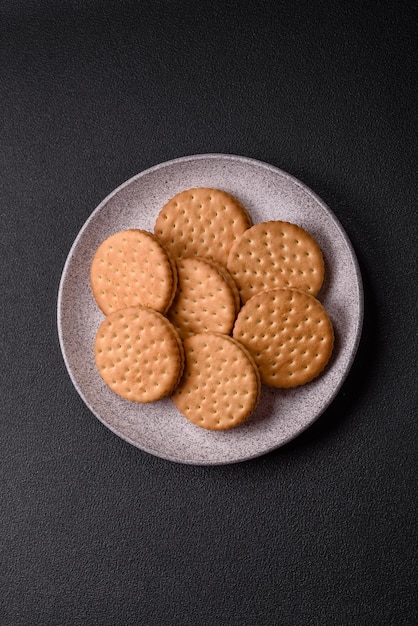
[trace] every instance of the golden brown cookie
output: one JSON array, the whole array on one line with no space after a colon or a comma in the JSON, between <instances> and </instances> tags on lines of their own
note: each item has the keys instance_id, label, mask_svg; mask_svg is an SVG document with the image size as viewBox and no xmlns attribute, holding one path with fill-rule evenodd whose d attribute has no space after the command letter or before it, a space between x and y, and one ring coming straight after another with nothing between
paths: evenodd
<instances>
[{"instance_id":1,"label":"golden brown cookie","mask_svg":"<svg viewBox=\"0 0 418 626\"><path fill-rule=\"evenodd\" d=\"M223 191L209 188L194 188L180 192L167 202L158 215L155 226L154 233L175 258L194 256L208 257L226 266L229 251L232 244L252 223L248 213L238 200L231 195Z\"/></svg>"},{"instance_id":2,"label":"golden brown cookie","mask_svg":"<svg viewBox=\"0 0 418 626\"><path fill-rule=\"evenodd\" d=\"M213 260L214 259L205 258L205 261L213 265L223 277L228 284L233 294L235 306L235 312L236 314L240 311L241 304L239 292L236 284L230 273L226 267L220 263Z\"/></svg>"},{"instance_id":3,"label":"golden brown cookie","mask_svg":"<svg viewBox=\"0 0 418 626\"><path fill-rule=\"evenodd\" d=\"M236 304L232 288L215 264L199 257L190 257L177 260L178 278L178 289L173 302L167 313L168 318L176 328L183 339L192 334L202 332L213 331L228 334L232 331L236 315Z\"/></svg>"},{"instance_id":4,"label":"golden brown cookie","mask_svg":"<svg viewBox=\"0 0 418 626\"><path fill-rule=\"evenodd\" d=\"M316 296L322 285L324 274L324 265L322 253L318 245L311 235L297 225L280 221L270 221L257 224L253 226L236 239L231 248L228 259L227 266L238 287L243 304L258 292L268 289L285 287L296 288Z\"/></svg>"},{"instance_id":5,"label":"golden brown cookie","mask_svg":"<svg viewBox=\"0 0 418 626\"><path fill-rule=\"evenodd\" d=\"M133 306L142 305L163 313L167 311L174 297L177 284L177 276L175 264L170 255L152 233L137 228L119 232L111 236L102 243L97 250L92 263L90 275L93 294L100 309L107 315L115 311Z\"/></svg>"},{"instance_id":6,"label":"golden brown cookie","mask_svg":"<svg viewBox=\"0 0 418 626\"><path fill-rule=\"evenodd\" d=\"M258 293L246 302L238 315L233 331L233 337L242 343L252 355L259 369L262 382L273 387L294 387L308 382L320 374L330 358L334 342L334 336L332 324L325 309L317 299L301 291L292 289L274 289Z\"/></svg>"},{"instance_id":7,"label":"golden brown cookie","mask_svg":"<svg viewBox=\"0 0 418 626\"><path fill-rule=\"evenodd\" d=\"M182 343L176 329L163 315L154 310L139 306L117 311L111 314L103 321L98 330L95 342L95 356L97 367L104 381L114 392L126 399L138 402L150 402L161 398L171 393L177 384L182 374L184 365L184 353Z\"/></svg>"},{"instance_id":8,"label":"golden brown cookie","mask_svg":"<svg viewBox=\"0 0 418 626\"><path fill-rule=\"evenodd\" d=\"M217 333L203 333L189 336L184 343L186 362L183 377L172 397L177 408L193 423L208 430L225 430L233 428L246 420L254 410L260 396L260 377L253 359L242 345L231 337Z\"/></svg>"}]
</instances>

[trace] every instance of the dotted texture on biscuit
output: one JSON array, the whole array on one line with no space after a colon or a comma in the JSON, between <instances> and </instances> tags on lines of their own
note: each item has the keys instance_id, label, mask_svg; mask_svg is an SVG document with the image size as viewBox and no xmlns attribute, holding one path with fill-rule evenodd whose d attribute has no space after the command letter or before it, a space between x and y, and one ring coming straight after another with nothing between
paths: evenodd
<instances>
[{"instance_id":1,"label":"dotted texture on biscuit","mask_svg":"<svg viewBox=\"0 0 418 626\"><path fill-rule=\"evenodd\" d=\"M287 222L271 221L257 224L246 231L232 246L228 258L227 267L231 273L238 287L242 301L245 302L257 292L272 288L290 287L299 289L315 296L319 291L322 285L324 276L324 265L322 253L318 245L311 235L299 226Z\"/></svg>"},{"instance_id":2,"label":"dotted texture on biscuit","mask_svg":"<svg viewBox=\"0 0 418 626\"><path fill-rule=\"evenodd\" d=\"M176 328L183 339L190 335L201 332L214 331L226 334L231 332L235 320L236 312L234 294L229 284L214 264L197 257L179 259L177 264L178 272L178 289L172 305L167 313L168 318Z\"/></svg>"},{"instance_id":3,"label":"dotted texture on biscuit","mask_svg":"<svg viewBox=\"0 0 418 626\"><path fill-rule=\"evenodd\" d=\"M180 192L166 203L157 218L154 233L175 258L190 256L200 256L212 258L226 266L229 251L232 244L252 223L248 213L238 200L231 195L223 191L209 188L195 188Z\"/></svg>"},{"instance_id":4,"label":"dotted texture on biscuit","mask_svg":"<svg viewBox=\"0 0 418 626\"><path fill-rule=\"evenodd\" d=\"M165 312L172 302L177 284L176 266L169 255L152 233L137 229L118 232L107 239L99 246L93 260L90 275L93 294L98 305L105 315L132 306L143 305L160 312Z\"/></svg>"},{"instance_id":5,"label":"dotted texture on biscuit","mask_svg":"<svg viewBox=\"0 0 418 626\"><path fill-rule=\"evenodd\" d=\"M95 356L97 367L103 379L114 392L126 399L138 402L149 402L160 399L172 392L182 375L184 364L184 354L181 341L176 330L166 318L156 311L140 307L133 307L110 314L99 327L95 342Z\"/></svg>"},{"instance_id":6,"label":"dotted texture on biscuit","mask_svg":"<svg viewBox=\"0 0 418 626\"><path fill-rule=\"evenodd\" d=\"M213 265L223 277L228 284L232 292L234 298L235 310L236 315L240 309L241 305L240 297L238 289L236 284L229 271L226 266L222 264L211 259L205 258L205 261Z\"/></svg>"},{"instance_id":7,"label":"dotted texture on biscuit","mask_svg":"<svg viewBox=\"0 0 418 626\"><path fill-rule=\"evenodd\" d=\"M259 369L262 382L270 386L286 388L301 385L315 378L323 369L327 363L332 352L334 341L333 327L326 310L319 301L312 296L298 290L288 289L275 289L259 293L245 303L238 316L233 331L233 337L242 343L252 355Z\"/></svg>"},{"instance_id":8,"label":"dotted texture on biscuit","mask_svg":"<svg viewBox=\"0 0 418 626\"><path fill-rule=\"evenodd\" d=\"M172 397L176 406L191 422L203 428L211 430L225 430L237 426L249 417L258 402L260 391L260 380L257 368L252 358L240 344L230 337L216 333L202 333L188 337L184 343L186 362L183 377Z\"/></svg>"}]
</instances>

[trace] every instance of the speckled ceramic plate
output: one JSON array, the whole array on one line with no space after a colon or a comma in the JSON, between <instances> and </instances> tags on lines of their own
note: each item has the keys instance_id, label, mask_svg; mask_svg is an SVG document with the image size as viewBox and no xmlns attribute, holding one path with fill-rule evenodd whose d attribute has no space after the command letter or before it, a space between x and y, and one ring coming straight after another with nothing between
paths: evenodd
<instances>
[{"instance_id":1,"label":"speckled ceramic plate","mask_svg":"<svg viewBox=\"0 0 418 626\"><path fill-rule=\"evenodd\" d=\"M363 311L362 283L357 261L349 240L338 220L321 199L295 178L272 166L252 159L230 155L211 154L186 157L160 164L137 175L112 192L95 210L82 228L71 249L63 271L58 298L58 327L60 342L67 369L78 392L91 411L114 433L142 450L172 461L194 464L227 464L256 457L281 446L297 436L318 418L336 396L352 364L360 339ZM104 385L95 367L93 347L95 335L103 316L97 307L90 291L89 270L96 249L103 240L116 231L131 228L139 228L152 231L159 210L168 199L181 190L195 186L222 188L238 197L251 214L254 223L267 220L285 220L299 224L314 236L322 248L326 266L326 280L318 296L327 309L334 325L336 339L334 353L325 371L314 381L302 387L289 390L279 390L263 387L259 406L246 424L227 432L210 432L194 426L178 412L170 398L153 403L140 405L120 398Z\"/></svg>"}]
</instances>

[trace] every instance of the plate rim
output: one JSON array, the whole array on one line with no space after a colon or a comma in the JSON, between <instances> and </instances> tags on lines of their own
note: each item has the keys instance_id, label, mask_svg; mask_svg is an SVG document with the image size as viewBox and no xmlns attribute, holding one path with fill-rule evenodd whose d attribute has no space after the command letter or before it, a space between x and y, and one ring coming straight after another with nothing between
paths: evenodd
<instances>
[{"instance_id":1,"label":"plate rim","mask_svg":"<svg viewBox=\"0 0 418 626\"><path fill-rule=\"evenodd\" d=\"M65 366L75 389L91 413L109 430L115 435L142 451L167 461L186 465L207 466L230 465L247 461L261 457L283 447L298 437L317 421L329 407L337 396L351 369L356 356L361 339L364 319L364 287L358 259L353 246L343 226L333 211L324 200L302 181L280 168L255 158L226 153L201 153L193 155L188 155L171 159L149 167L126 180L110 192L96 207L90 214L80 229L69 250L62 271L59 283L57 298L57 326L59 343ZM246 455L242 458L226 460L206 460L182 459L139 444L107 423L88 401L74 376L66 351L62 328L63 292L69 268L80 239L99 211L117 194L140 178L148 174L172 165L205 159L214 160L219 159L223 160L227 159L266 169L277 175L285 178L301 189L314 200L323 207L342 237L348 249L353 265L358 292L358 311L355 328L355 337L348 362L344 371L325 404L315 417L298 430L296 434L292 433L283 439L280 444L267 447L261 451Z\"/></svg>"}]
</instances>

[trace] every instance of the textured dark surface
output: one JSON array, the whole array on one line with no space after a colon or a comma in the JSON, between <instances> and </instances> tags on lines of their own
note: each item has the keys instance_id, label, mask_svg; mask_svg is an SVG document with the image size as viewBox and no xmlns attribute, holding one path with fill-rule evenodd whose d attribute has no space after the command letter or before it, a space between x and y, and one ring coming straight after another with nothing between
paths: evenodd
<instances>
[{"instance_id":1,"label":"textured dark surface","mask_svg":"<svg viewBox=\"0 0 418 626\"><path fill-rule=\"evenodd\" d=\"M0 622L2 626L39 625L310 625L417 624L417 370L416 365L417 131L416 12L413 2L253 2L247 9L240 2L174 2L12 0L0 4L0 160L0 399ZM303 180L330 205L346 229L357 252L364 279L366 304L364 333L357 360L337 400L312 428L285 448L249 463L210 468L176 465L138 451L109 432L86 409L69 380L59 349L56 327L56 299L60 275L71 244L91 211L114 187L144 168L181 155L208 152L241 154L272 163Z\"/></svg>"}]
</instances>

